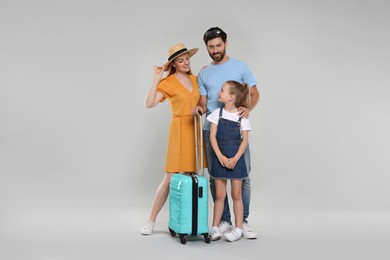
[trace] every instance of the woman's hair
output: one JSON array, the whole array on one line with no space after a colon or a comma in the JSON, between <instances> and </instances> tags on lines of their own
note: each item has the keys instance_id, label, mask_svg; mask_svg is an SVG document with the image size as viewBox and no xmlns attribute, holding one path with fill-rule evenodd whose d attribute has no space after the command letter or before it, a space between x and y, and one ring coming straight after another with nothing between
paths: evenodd
<instances>
[{"instance_id":1,"label":"woman's hair","mask_svg":"<svg viewBox=\"0 0 390 260\"><path fill-rule=\"evenodd\" d=\"M225 82L231 87L229 88L230 94L231 94L236 96L235 105L237 108L240 107L246 107L249 105L250 101L250 97L249 88L248 84L244 83L240 83L236 81L232 80L227 81Z\"/></svg>"}]
</instances>

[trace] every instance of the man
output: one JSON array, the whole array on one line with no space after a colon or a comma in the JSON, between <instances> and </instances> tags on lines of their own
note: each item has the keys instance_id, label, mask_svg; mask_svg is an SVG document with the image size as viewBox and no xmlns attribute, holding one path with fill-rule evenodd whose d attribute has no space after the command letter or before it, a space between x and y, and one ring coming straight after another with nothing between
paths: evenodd
<instances>
[{"instance_id":1,"label":"man","mask_svg":"<svg viewBox=\"0 0 390 260\"><path fill-rule=\"evenodd\" d=\"M243 83L247 83L250 88L250 103L247 108L239 107L239 115L245 118L249 116L249 112L254 109L259 100L259 92L256 86L257 83L248 66L243 62L227 56L226 52L226 48L228 44L227 35L220 27L213 27L205 32L203 39L206 45L209 55L213 61L206 67L201 70L198 75L198 82L201 96L198 106L194 109L194 113L205 112L208 114L222 105L218 102L218 92L225 81L230 80L234 80ZM247 219L249 215L249 211L251 190L249 174L250 170L250 151L248 146L244 155L245 158L248 175L243 181L242 186L242 194L244 214L243 238L256 239L257 235L254 231L250 229ZM211 172L212 154L214 152L210 143L210 123L207 119L204 126L204 138L206 150L206 154L208 165L208 171ZM231 229L231 216L227 197L226 196L224 210L219 227L220 233L224 233ZM214 180L210 177L210 189L214 201L215 198L215 187Z\"/></svg>"}]
</instances>

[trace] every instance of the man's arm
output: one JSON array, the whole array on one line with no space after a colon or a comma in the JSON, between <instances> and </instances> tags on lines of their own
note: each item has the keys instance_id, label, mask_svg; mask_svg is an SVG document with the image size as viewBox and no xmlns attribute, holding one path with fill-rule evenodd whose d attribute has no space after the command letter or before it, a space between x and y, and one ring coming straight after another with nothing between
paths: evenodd
<instances>
[{"instance_id":1,"label":"man's arm","mask_svg":"<svg viewBox=\"0 0 390 260\"><path fill-rule=\"evenodd\" d=\"M252 111L260 100L260 94L258 90L256 85L250 88L250 104L248 106L248 110L251 111Z\"/></svg>"}]
</instances>

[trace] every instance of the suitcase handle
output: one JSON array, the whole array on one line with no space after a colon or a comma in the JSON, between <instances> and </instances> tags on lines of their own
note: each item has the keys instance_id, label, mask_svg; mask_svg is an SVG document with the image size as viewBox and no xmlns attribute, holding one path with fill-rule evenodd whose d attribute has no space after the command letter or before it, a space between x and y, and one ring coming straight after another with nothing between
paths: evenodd
<instances>
[{"instance_id":1,"label":"suitcase handle","mask_svg":"<svg viewBox=\"0 0 390 260\"><path fill-rule=\"evenodd\" d=\"M204 176L204 151L203 142L204 144L203 137L203 115L200 111L198 115L194 115L195 138L195 142L196 166L196 173L198 176L199 172L199 168L198 170L199 164L199 157L200 157L200 163L202 171L202 174L199 176ZM199 133L199 141L198 138L198 131ZM199 143L200 145L200 150L199 147ZM199 156L199 152L200 152L200 156Z\"/></svg>"}]
</instances>

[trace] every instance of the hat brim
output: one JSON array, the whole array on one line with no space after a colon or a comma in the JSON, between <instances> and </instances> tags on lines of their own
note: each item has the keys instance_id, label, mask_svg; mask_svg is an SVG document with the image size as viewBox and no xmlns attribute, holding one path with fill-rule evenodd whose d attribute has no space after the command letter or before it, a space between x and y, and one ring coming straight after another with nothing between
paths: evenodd
<instances>
[{"instance_id":1,"label":"hat brim","mask_svg":"<svg viewBox=\"0 0 390 260\"><path fill-rule=\"evenodd\" d=\"M177 57L182 55L188 53L191 58L194 54L196 54L199 49L200 48L193 48L191 49L186 51L175 56L171 58L172 59L163 65L164 69L164 71L168 71L170 67L172 61L177 58Z\"/></svg>"}]
</instances>

